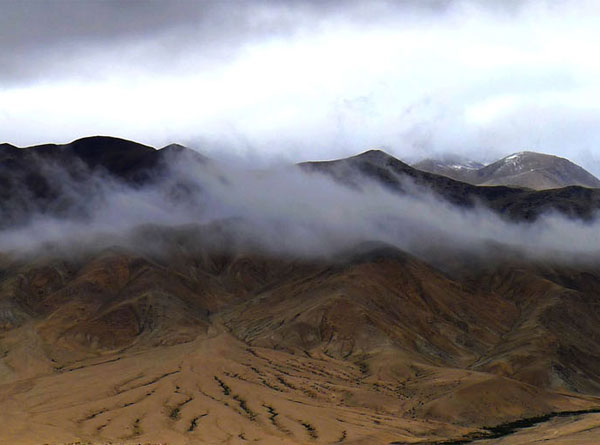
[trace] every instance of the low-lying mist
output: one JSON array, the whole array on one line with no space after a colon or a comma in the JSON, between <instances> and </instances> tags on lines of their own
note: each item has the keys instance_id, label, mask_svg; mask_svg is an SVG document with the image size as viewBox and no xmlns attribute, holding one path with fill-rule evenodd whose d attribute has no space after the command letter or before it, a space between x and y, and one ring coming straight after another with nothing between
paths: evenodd
<instances>
[{"instance_id":1,"label":"low-lying mist","mask_svg":"<svg viewBox=\"0 0 600 445\"><path fill-rule=\"evenodd\" d=\"M106 174L87 172L84 180L76 180L56 166L46 171L48 181L60 181L62 194L69 197L70 206L58 216L38 211L24 224L0 230L0 251L9 254L23 254L78 251L116 246L147 251L164 249L165 240L157 228L183 228L187 238L178 240L183 244L205 245L218 250L254 249L275 255L306 257L328 256L366 241L387 243L418 256L429 256L448 249L484 254L499 245L533 256L547 256L556 259L595 255L600 247L600 221L583 222L555 214L545 214L533 223L512 223L482 206L469 209L456 207L425 189L405 181L406 194L398 194L366 179L360 181L360 189L343 185L322 174L307 172L295 166L257 170L241 162L228 164L198 159L188 154L174 156L156 180L147 185L129 185Z\"/></svg>"}]
</instances>

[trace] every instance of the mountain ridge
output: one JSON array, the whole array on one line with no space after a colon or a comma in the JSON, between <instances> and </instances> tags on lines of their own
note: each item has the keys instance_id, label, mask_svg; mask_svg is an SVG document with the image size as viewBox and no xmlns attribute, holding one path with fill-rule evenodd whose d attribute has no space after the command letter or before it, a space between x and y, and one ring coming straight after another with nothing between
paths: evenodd
<instances>
[{"instance_id":1,"label":"mountain ridge","mask_svg":"<svg viewBox=\"0 0 600 445\"><path fill-rule=\"evenodd\" d=\"M324 174L341 183L360 188L360 184L366 179L373 181L397 193L405 193L412 185L416 185L459 207L473 208L482 204L510 220L525 221L534 221L542 214L553 211L572 217L591 219L600 208L600 189L593 189L577 186L570 186L558 189L532 190L501 185L493 186L479 186L440 175L419 170L382 151L368 151L358 155L337 160L305 162L298 165L307 172Z\"/></svg>"},{"instance_id":2,"label":"mountain ridge","mask_svg":"<svg viewBox=\"0 0 600 445\"><path fill-rule=\"evenodd\" d=\"M447 176L457 180L477 185L502 185L527 188L537 190L543 190L573 186L582 186L590 188L600 188L600 180L580 166L563 157L530 151L522 151L514 153L489 164L473 168L457 169L443 160L427 159L412 165L418 169Z\"/></svg>"},{"instance_id":3,"label":"mountain ridge","mask_svg":"<svg viewBox=\"0 0 600 445\"><path fill-rule=\"evenodd\" d=\"M97 187L92 184L86 185L95 174L107 174L130 187L139 189L160 183L169 173L169 166L182 156L186 157L185 165L195 163L211 169L216 163L207 164L209 158L184 146L172 144L158 150L135 142L109 137L89 137L61 145L45 144L22 149L9 146L0 149L0 207L1 225L8 226L27 221L36 211L58 216L66 214L78 199L88 200ZM351 157L327 161L310 161L297 164L303 172L324 174L344 185L359 189L369 182L378 184L398 194L431 192L438 197L456 206L470 208L482 205L511 221L533 221L545 213L554 212L585 220L592 219L600 207L600 190L576 186L535 191L517 187L497 186L478 186L440 175L419 170L380 150L370 150ZM171 185L174 194L188 196L196 187L182 179ZM65 200L64 181L74 183L69 192L74 195ZM55 178L57 167L62 172L63 181ZM78 206L82 212L85 206Z\"/></svg>"}]
</instances>

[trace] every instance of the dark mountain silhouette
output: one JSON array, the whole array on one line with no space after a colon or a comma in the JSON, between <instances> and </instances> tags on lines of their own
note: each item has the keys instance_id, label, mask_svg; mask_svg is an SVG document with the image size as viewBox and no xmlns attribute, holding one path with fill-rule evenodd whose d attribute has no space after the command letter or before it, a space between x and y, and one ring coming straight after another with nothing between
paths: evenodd
<instances>
[{"instance_id":1,"label":"dark mountain silhouette","mask_svg":"<svg viewBox=\"0 0 600 445\"><path fill-rule=\"evenodd\" d=\"M17 148L9 144L0 144L0 228L24 223L35 213L61 217L66 216L85 215L84 203L95 198L102 188L96 181L100 178L121 182L127 186L140 188L163 179L170 161L175 156L191 156L195 161L204 162L207 158L181 145L171 145L160 150L130 141L113 137L96 136L80 139L64 145L47 144L23 148Z\"/></svg>"},{"instance_id":2,"label":"dark mountain silhouette","mask_svg":"<svg viewBox=\"0 0 600 445\"><path fill-rule=\"evenodd\" d=\"M4 154L5 148L0 146L2 160L10 160L21 169L27 168L26 162L46 162L58 164L69 169L74 169L82 165L91 170L99 168L103 169L110 174L130 182L142 182L147 179L143 174L143 172L156 166L160 158L154 148L123 139L99 136L82 138L65 145L47 144L18 149L11 148Z\"/></svg>"}]
</instances>

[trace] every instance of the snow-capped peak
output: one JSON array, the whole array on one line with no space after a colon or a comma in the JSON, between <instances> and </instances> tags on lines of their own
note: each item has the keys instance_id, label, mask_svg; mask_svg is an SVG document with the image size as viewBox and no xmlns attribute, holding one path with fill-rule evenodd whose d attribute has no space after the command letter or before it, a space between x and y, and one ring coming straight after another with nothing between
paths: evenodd
<instances>
[{"instance_id":1,"label":"snow-capped peak","mask_svg":"<svg viewBox=\"0 0 600 445\"><path fill-rule=\"evenodd\" d=\"M526 153L527 152L521 151L523 152L518 152L508 156L503 159L506 161L515 160L523 157Z\"/></svg>"},{"instance_id":2,"label":"snow-capped peak","mask_svg":"<svg viewBox=\"0 0 600 445\"><path fill-rule=\"evenodd\" d=\"M461 160L463 159L458 160L454 159L454 160L443 161L439 161L436 163L436 167L457 170L476 170L482 167L483 164L470 160Z\"/></svg>"}]
</instances>

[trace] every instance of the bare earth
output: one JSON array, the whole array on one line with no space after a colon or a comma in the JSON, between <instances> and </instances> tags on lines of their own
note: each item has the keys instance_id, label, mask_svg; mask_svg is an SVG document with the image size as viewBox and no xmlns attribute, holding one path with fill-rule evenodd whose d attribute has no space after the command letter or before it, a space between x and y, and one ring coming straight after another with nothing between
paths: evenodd
<instances>
[{"instance_id":1,"label":"bare earth","mask_svg":"<svg viewBox=\"0 0 600 445\"><path fill-rule=\"evenodd\" d=\"M239 255L226 258L171 253L167 261L111 250L69 261L52 257L23 262L4 259L0 314L0 444L86 444L309 443L440 443L463 439L479 443L524 444L539 441L568 444L600 442L600 414L592 413L553 418L495 439L482 440L486 427L553 413L599 409L597 360L592 352L597 347L595 301L590 295L598 281L594 272L510 263L479 270L454 271L453 279L421 261L397 251L376 249L328 264L285 261ZM573 283L582 283L578 292Z\"/></svg>"}]
</instances>

